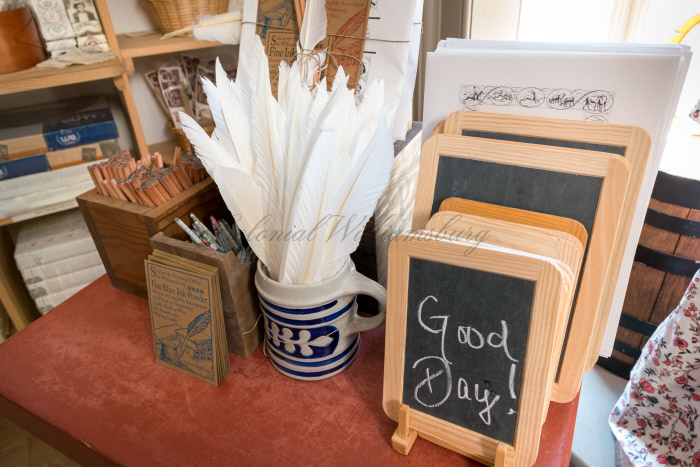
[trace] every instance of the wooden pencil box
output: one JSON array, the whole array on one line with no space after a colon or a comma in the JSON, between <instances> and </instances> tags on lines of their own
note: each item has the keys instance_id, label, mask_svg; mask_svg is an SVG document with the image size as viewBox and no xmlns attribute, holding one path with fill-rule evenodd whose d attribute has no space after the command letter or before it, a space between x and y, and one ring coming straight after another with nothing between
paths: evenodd
<instances>
[{"instance_id":1,"label":"wooden pencil box","mask_svg":"<svg viewBox=\"0 0 700 467\"><path fill-rule=\"evenodd\" d=\"M170 238L161 232L150 238L152 249L156 249L217 268L219 272L219 280L228 349L232 353L246 357L257 347L262 337L263 323L254 281L257 264L257 260L245 264L239 263L233 252L223 253L219 252L174 238Z\"/></svg>"},{"instance_id":2,"label":"wooden pencil box","mask_svg":"<svg viewBox=\"0 0 700 467\"><path fill-rule=\"evenodd\" d=\"M173 197L159 206L149 207L104 196L93 189L77 197L78 204L112 283L118 289L146 298L148 294L144 266L144 261L152 251L150 238L160 231L170 238L184 240L188 237L175 222L175 218L188 219L190 212L203 220L213 215L218 218L229 214L213 179L207 178Z\"/></svg>"}]
</instances>

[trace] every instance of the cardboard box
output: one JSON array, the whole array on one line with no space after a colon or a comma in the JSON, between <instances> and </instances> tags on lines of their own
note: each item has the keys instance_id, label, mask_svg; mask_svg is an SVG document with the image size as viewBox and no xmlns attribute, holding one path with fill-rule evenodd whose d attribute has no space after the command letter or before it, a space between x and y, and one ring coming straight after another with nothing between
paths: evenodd
<instances>
[{"instance_id":1,"label":"cardboard box","mask_svg":"<svg viewBox=\"0 0 700 467\"><path fill-rule=\"evenodd\" d=\"M69 49L73 48L77 48L77 43L75 38L68 39L64 39L53 41L46 41L46 50L51 53L56 52L60 52Z\"/></svg>"},{"instance_id":2,"label":"cardboard box","mask_svg":"<svg viewBox=\"0 0 700 467\"><path fill-rule=\"evenodd\" d=\"M62 216L63 213L52 216L52 220L40 219L30 225L40 225L44 221L45 226L27 230L21 229L18 235L14 256L18 269L23 270L36 266L50 263L90 252L95 251L95 245L85 223L76 212L69 212L67 216Z\"/></svg>"},{"instance_id":3,"label":"cardboard box","mask_svg":"<svg viewBox=\"0 0 700 467\"><path fill-rule=\"evenodd\" d=\"M77 100L78 106L73 102L63 102L49 106L40 106L6 111L0 117L0 161L6 160L105 141L118 138L118 131L108 104L104 97Z\"/></svg>"},{"instance_id":4,"label":"cardboard box","mask_svg":"<svg viewBox=\"0 0 700 467\"><path fill-rule=\"evenodd\" d=\"M49 150L58 150L101 141L118 138L117 128L107 103L103 101L105 107L77 112L58 119L46 122L43 126L43 136Z\"/></svg>"},{"instance_id":5,"label":"cardboard box","mask_svg":"<svg viewBox=\"0 0 700 467\"><path fill-rule=\"evenodd\" d=\"M99 15L92 0L63 0L64 5L66 10L67 16L77 37L83 36L87 34L100 34L103 32L100 21Z\"/></svg>"},{"instance_id":6,"label":"cardboard box","mask_svg":"<svg viewBox=\"0 0 700 467\"><path fill-rule=\"evenodd\" d=\"M76 37L64 7L62 0L29 0L29 4L34 12L35 16L40 28L44 41L52 41Z\"/></svg>"},{"instance_id":7,"label":"cardboard box","mask_svg":"<svg viewBox=\"0 0 700 467\"><path fill-rule=\"evenodd\" d=\"M51 151L40 154L0 162L0 180L5 180L22 176L59 169L88 162L99 160L112 155L119 151L117 140L113 139L97 143L55 151Z\"/></svg>"},{"instance_id":8,"label":"cardboard box","mask_svg":"<svg viewBox=\"0 0 700 467\"><path fill-rule=\"evenodd\" d=\"M13 128L0 129L0 161L4 161L37 154L48 151L48 147L43 137L40 124Z\"/></svg>"},{"instance_id":9,"label":"cardboard box","mask_svg":"<svg viewBox=\"0 0 700 467\"><path fill-rule=\"evenodd\" d=\"M34 300L36 304L38 311L43 315L57 306L90 284L93 281L90 281L60 292L53 294L37 298Z\"/></svg>"},{"instance_id":10,"label":"cardboard box","mask_svg":"<svg viewBox=\"0 0 700 467\"><path fill-rule=\"evenodd\" d=\"M262 337L263 321L260 317L261 312L254 280L257 264L257 260L245 264L239 263L233 252L224 253L218 252L158 233L150 239L151 246L156 249L218 268L221 298L224 315L226 335L229 352L246 357L257 347Z\"/></svg>"},{"instance_id":11,"label":"cardboard box","mask_svg":"<svg viewBox=\"0 0 700 467\"><path fill-rule=\"evenodd\" d=\"M28 284L27 288L32 298L35 299L62 292L73 287L86 283L92 282L106 273L104 266L101 264L95 266L45 280Z\"/></svg>"},{"instance_id":12,"label":"cardboard box","mask_svg":"<svg viewBox=\"0 0 700 467\"><path fill-rule=\"evenodd\" d=\"M98 252L94 251L80 255L73 256L65 259L25 269L19 271L27 285L33 284L51 279L55 277L61 276L73 273L80 270L90 268L96 266L102 266L102 262Z\"/></svg>"},{"instance_id":13,"label":"cardboard box","mask_svg":"<svg viewBox=\"0 0 700 467\"><path fill-rule=\"evenodd\" d=\"M51 170L50 164L45 154L36 154L38 155L29 156L11 160L0 162L0 181Z\"/></svg>"}]
</instances>

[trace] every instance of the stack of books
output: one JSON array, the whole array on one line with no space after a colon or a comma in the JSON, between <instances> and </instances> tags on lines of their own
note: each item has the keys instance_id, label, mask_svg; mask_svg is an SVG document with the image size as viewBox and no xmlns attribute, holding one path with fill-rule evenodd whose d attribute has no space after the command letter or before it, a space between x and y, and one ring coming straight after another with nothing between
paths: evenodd
<instances>
[{"instance_id":1,"label":"stack of books","mask_svg":"<svg viewBox=\"0 0 700 467\"><path fill-rule=\"evenodd\" d=\"M20 226L15 253L15 260L29 292L35 302L40 313L44 314L101 276L106 272L84 220L78 210L72 210L26 222Z\"/></svg>"},{"instance_id":2,"label":"stack of books","mask_svg":"<svg viewBox=\"0 0 700 467\"><path fill-rule=\"evenodd\" d=\"M108 157L120 150L117 143L118 131L106 99L100 98L79 109L71 108L67 103L65 110L58 109L54 112L37 110L39 117L33 116L31 123L22 124L21 119L22 115L18 114L21 123L16 126L3 126L0 130L0 181L21 176L63 168ZM3 122L8 121L5 115Z\"/></svg>"},{"instance_id":3,"label":"stack of books","mask_svg":"<svg viewBox=\"0 0 700 467\"><path fill-rule=\"evenodd\" d=\"M14 222L76 207L75 196L90 189L90 177L85 174L85 169L75 170L78 166L106 158L120 151L117 126L105 97L82 99L77 103L67 103L27 110L10 111L0 117L0 218L11 218Z\"/></svg>"},{"instance_id":4,"label":"stack of books","mask_svg":"<svg viewBox=\"0 0 700 467\"><path fill-rule=\"evenodd\" d=\"M226 376L229 366L226 334L217 267L210 266L156 249L144 262L149 281L148 290L154 340L156 363L215 386Z\"/></svg>"}]
</instances>

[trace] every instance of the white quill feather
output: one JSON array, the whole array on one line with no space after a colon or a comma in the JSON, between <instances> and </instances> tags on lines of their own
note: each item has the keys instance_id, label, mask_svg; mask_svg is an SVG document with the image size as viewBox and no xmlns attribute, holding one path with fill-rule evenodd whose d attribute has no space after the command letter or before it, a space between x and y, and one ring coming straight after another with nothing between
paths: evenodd
<instances>
[{"instance_id":1,"label":"white quill feather","mask_svg":"<svg viewBox=\"0 0 700 467\"><path fill-rule=\"evenodd\" d=\"M319 43L325 39L328 25L325 2L325 0L308 0L304 14L300 30L298 51L300 57L307 54L311 54ZM325 53L324 56L311 57L305 62L304 78L307 85L312 86L314 73L319 71L320 65L325 59Z\"/></svg>"},{"instance_id":2,"label":"white quill feather","mask_svg":"<svg viewBox=\"0 0 700 467\"><path fill-rule=\"evenodd\" d=\"M393 162L393 146L387 121L381 116L374 134L365 148L358 147L359 156L353 157L354 164L343 185L340 189L333 203L333 211L334 221L330 228L324 251L324 266L323 277L330 277L342 267L348 255L356 250L360 240L358 233L364 231L364 227L374 211L378 200L388 183Z\"/></svg>"},{"instance_id":3,"label":"white quill feather","mask_svg":"<svg viewBox=\"0 0 700 467\"><path fill-rule=\"evenodd\" d=\"M198 23L193 28L193 33L196 39L222 43L231 45L240 44L241 26L241 19L242 15L241 11L233 11L219 15L202 17Z\"/></svg>"},{"instance_id":4,"label":"white quill feather","mask_svg":"<svg viewBox=\"0 0 700 467\"><path fill-rule=\"evenodd\" d=\"M281 231L282 215L281 197L279 191L281 183L281 166L283 145L282 140L284 121L284 116L277 101L273 98L271 91L268 64L267 58L260 48L261 54L256 75L257 85L251 100L252 110L252 140L255 157L252 176L260 188L265 204L265 217L269 216L265 226L268 232ZM277 279L276 274L280 269L280 260L282 252L282 236L271 234L265 239L267 254L267 265L273 279Z\"/></svg>"},{"instance_id":5,"label":"white quill feather","mask_svg":"<svg viewBox=\"0 0 700 467\"><path fill-rule=\"evenodd\" d=\"M312 72L307 61L280 66L277 101L271 94L267 58L257 36L250 53L240 59L237 83L230 82L218 64L216 84L202 80L217 127L210 138L190 117L182 116L183 128L206 168L219 187L222 196L255 253L267 267L272 278L283 283L297 284L318 282L335 274L357 247L362 232L388 182L393 158L393 147L388 126L382 114L383 83L371 83L362 104L356 109L352 91L347 89L348 77L339 69L330 93L326 91L325 81L312 92L308 83L301 78ZM308 0L299 47L313 49L325 36L326 20L324 0Z\"/></svg>"},{"instance_id":6,"label":"white quill feather","mask_svg":"<svg viewBox=\"0 0 700 467\"><path fill-rule=\"evenodd\" d=\"M258 188L249 175L240 164L236 163L218 144L208 137L202 128L189 116L181 112L180 114L183 130L196 149L199 157L219 188L221 195L239 227L245 234L250 246L264 264L266 260L266 252L263 243L257 239L253 229L258 221L262 216L261 196Z\"/></svg>"},{"instance_id":7,"label":"white quill feather","mask_svg":"<svg viewBox=\"0 0 700 467\"><path fill-rule=\"evenodd\" d=\"M192 32L196 39L222 43L231 45L240 44L242 12L237 10L213 16L207 15L200 17L198 21L189 27L165 34L161 39L165 39L181 35Z\"/></svg>"}]
</instances>

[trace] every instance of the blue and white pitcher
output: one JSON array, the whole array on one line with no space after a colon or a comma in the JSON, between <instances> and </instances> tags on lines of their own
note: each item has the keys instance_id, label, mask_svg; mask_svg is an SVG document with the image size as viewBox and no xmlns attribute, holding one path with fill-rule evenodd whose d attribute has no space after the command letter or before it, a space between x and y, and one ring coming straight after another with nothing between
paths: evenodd
<instances>
[{"instance_id":1,"label":"blue and white pitcher","mask_svg":"<svg viewBox=\"0 0 700 467\"><path fill-rule=\"evenodd\" d=\"M358 352L360 344L360 332L376 328L385 321L386 289L358 272L349 257L342 269L334 276L321 282L304 285L294 285L282 284L271 279L264 265L259 260L255 281L265 322L265 338L270 359L277 370L292 378L310 381L328 378L340 372L351 364ZM372 317L362 317L357 314L357 294L372 296L380 303L380 313Z\"/></svg>"}]
</instances>

